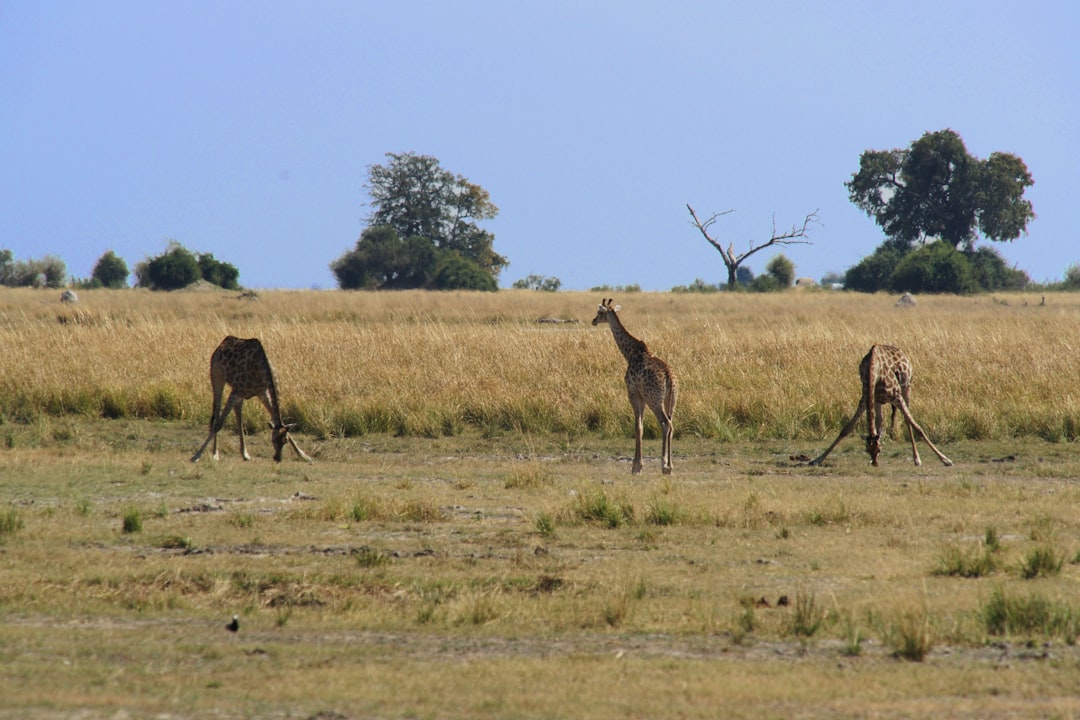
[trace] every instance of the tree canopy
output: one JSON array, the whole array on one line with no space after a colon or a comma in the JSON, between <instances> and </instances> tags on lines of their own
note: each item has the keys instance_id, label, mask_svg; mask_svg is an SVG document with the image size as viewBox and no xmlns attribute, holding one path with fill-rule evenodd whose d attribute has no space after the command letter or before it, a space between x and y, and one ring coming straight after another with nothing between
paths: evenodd
<instances>
[{"instance_id":1,"label":"tree canopy","mask_svg":"<svg viewBox=\"0 0 1080 720\"><path fill-rule=\"evenodd\" d=\"M91 273L92 285L110 288L122 288L127 287L127 279L129 274L129 269L125 261L111 250L107 250L97 261Z\"/></svg>"},{"instance_id":2,"label":"tree canopy","mask_svg":"<svg viewBox=\"0 0 1080 720\"><path fill-rule=\"evenodd\" d=\"M388 163L370 166L366 188L370 192L372 212L366 219L368 224L353 250L336 259L330 266L342 288L377 288L496 289L498 275L509 262L493 250L494 235L478 226L478 221L494 218L498 212L487 191L463 177L443 169L435 157L411 153L387 153Z\"/></svg>"},{"instance_id":3,"label":"tree canopy","mask_svg":"<svg viewBox=\"0 0 1080 720\"><path fill-rule=\"evenodd\" d=\"M969 154L960 136L953 130L927 132L907 149L867 150L861 155L859 169L846 184L851 201L876 221L890 239L908 246L919 240L938 238L961 250L971 249L978 234L995 241L1013 240L1025 232L1028 222L1035 217L1031 202L1023 198L1024 190L1034 182L1022 159L1012 154L995 152L985 161Z\"/></svg>"}]
</instances>

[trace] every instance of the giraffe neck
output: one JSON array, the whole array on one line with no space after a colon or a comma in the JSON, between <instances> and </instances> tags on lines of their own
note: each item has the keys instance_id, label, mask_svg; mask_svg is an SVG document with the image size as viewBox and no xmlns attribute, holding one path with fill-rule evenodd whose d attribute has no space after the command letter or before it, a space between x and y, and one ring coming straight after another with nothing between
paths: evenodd
<instances>
[{"instance_id":1,"label":"giraffe neck","mask_svg":"<svg viewBox=\"0 0 1080 720\"><path fill-rule=\"evenodd\" d=\"M264 352L263 355L263 360L267 377L267 393L270 399L271 415L271 420L275 427L283 425L281 417L275 378L273 370Z\"/></svg>"},{"instance_id":2,"label":"giraffe neck","mask_svg":"<svg viewBox=\"0 0 1080 720\"><path fill-rule=\"evenodd\" d=\"M634 337L625 329L614 310L608 310L607 318L615 340L619 349L627 361L632 364L648 353L644 342Z\"/></svg>"}]
</instances>

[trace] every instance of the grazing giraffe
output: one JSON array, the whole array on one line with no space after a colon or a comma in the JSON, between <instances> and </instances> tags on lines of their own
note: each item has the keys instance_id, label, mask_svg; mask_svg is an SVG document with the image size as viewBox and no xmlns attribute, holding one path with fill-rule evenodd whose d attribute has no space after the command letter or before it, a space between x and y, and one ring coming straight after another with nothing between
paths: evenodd
<instances>
[{"instance_id":1,"label":"grazing giraffe","mask_svg":"<svg viewBox=\"0 0 1080 720\"><path fill-rule=\"evenodd\" d=\"M288 431L294 426L282 424L274 373L261 343L257 338L243 339L228 335L212 354L210 367L213 401L209 435L200 448L191 458L191 462L197 462L208 445L213 441L213 459L218 461L217 435L221 430L230 411L235 412L240 440L240 450L245 461L250 459L245 444L245 437L241 411L244 400L254 397L259 398L271 416L271 438L274 450L274 460L279 463L284 445L287 441L299 457L307 461L313 461L297 445ZM232 389L223 409L221 404L224 387L227 383Z\"/></svg>"},{"instance_id":2,"label":"grazing giraffe","mask_svg":"<svg viewBox=\"0 0 1080 720\"><path fill-rule=\"evenodd\" d=\"M811 461L809 465L819 465L845 436L851 433L862 414L866 411L868 422L868 434L866 438L866 449L871 458L871 464L877 467L880 450L880 431L883 423L882 406L886 404L891 405L890 434L894 434L896 410L900 410L907 424L913 453L914 464L920 467L921 461L916 445L916 434L923 439L944 465L950 466L954 463L938 450L914 419L910 411L911 386L913 374L911 362L902 350L895 346L879 344L873 346L862 360L859 369L862 386L862 396L854 416L844 427L836 440L818 457Z\"/></svg>"},{"instance_id":3,"label":"grazing giraffe","mask_svg":"<svg viewBox=\"0 0 1080 720\"><path fill-rule=\"evenodd\" d=\"M672 470L671 457L671 444L673 432L672 420L677 398L677 377L666 363L650 353L645 343L629 334L617 316L618 306L612 307L612 299L606 299L600 304L592 326L607 323L610 327L617 345L628 363L625 380L629 398L635 416L636 444L632 473L640 473L642 469L642 440L644 411L647 406L652 410L660 424L663 436L661 460L663 474L670 474Z\"/></svg>"}]
</instances>

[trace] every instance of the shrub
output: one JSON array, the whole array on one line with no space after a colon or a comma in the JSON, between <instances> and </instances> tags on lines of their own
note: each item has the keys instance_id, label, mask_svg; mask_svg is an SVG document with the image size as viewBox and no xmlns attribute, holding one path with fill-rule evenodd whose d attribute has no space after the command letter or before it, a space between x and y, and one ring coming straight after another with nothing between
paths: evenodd
<instances>
[{"instance_id":1,"label":"shrub","mask_svg":"<svg viewBox=\"0 0 1080 720\"><path fill-rule=\"evenodd\" d=\"M672 293L715 293L724 289L718 284L709 284L700 278L696 278L691 284L684 286L676 286L671 289Z\"/></svg>"},{"instance_id":2,"label":"shrub","mask_svg":"<svg viewBox=\"0 0 1080 720\"><path fill-rule=\"evenodd\" d=\"M440 253L431 282L433 288L441 290L474 290L495 292L498 288L494 277L486 270L474 262L467 259L454 251L444 251Z\"/></svg>"},{"instance_id":3,"label":"shrub","mask_svg":"<svg viewBox=\"0 0 1080 720\"><path fill-rule=\"evenodd\" d=\"M135 269L138 286L156 290L174 290L183 288L197 281L201 276L198 260L195 255L175 241L170 241L168 249L162 254L139 263Z\"/></svg>"},{"instance_id":4,"label":"shrub","mask_svg":"<svg viewBox=\"0 0 1080 720\"><path fill-rule=\"evenodd\" d=\"M845 289L871 293L887 288L889 279L903 255L903 250L890 245L884 244L871 255L864 258L858 263L846 271L843 282Z\"/></svg>"},{"instance_id":5,"label":"shrub","mask_svg":"<svg viewBox=\"0 0 1080 720\"><path fill-rule=\"evenodd\" d=\"M92 271L92 285L109 288L122 288L127 287L127 279L130 273L129 269L125 261L111 250L107 250L97 261Z\"/></svg>"},{"instance_id":6,"label":"shrub","mask_svg":"<svg viewBox=\"0 0 1080 720\"><path fill-rule=\"evenodd\" d=\"M773 277L781 288L788 288L794 283L795 277L795 266L792 261L782 254L778 254L769 261L766 266L766 270L769 276Z\"/></svg>"},{"instance_id":7,"label":"shrub","mask_svg":"<svg viewBox=\"0 0 1080 720\"><path fill-rule=\"evenodd\" d=\"M781 285L777 278L769 274L756 276L749 284L749 290L756 292L775 292L784 289L785 286Z\"/></svg>"},{"instance_id":8,"label":"shrub","mask_svg":"<svg viewBox=\"0 0 1080 720\"><path fill-rule=\"evenodd\" d=\"M561 286L561 280L556 277L546 277L534 274L531 274L525 278L514 282L512 286L515 289L528 289L549 292L556 292Z\"/></svg>"},{"instance_id":9,"label":"shrub","mask_svg":"<svg viewBox=\"0 0 1080 720\"><path fill-rule=\"evenodd\" d=\"M923 247L908 253L899 261L888 279L888 288L896 292L929 293L953 293L960 294L971 293L978 289L972 273L970 264L964 254L944 242L932 242Z\"/></svg>"},{"instance_id":10,"label":"shrub","mask_svg":"<svg viewBox=\"0 0 1080 720\"><path fill-rule=\"evenodd\" d=\"M973 251L964 251L964 257L968 260L971 270L972 276L978 288L985 291L1023 290L1030 284L1031 280L1027 273L1022 270L1007 267L1003 258L992 248L980 248Z\"/></svg>"},{"instance_id":11,"label":"shrub","mask_svg":"<svg viewBox=\"0 0 1080 720\"><path fill-rule=\"evenodd\" d=\"M615 293L615 294L624 293L641 292L640 284L636 284L620 285L611 286L606 284L590 288L590 292L594 292Z\"/></svg>"},{"instance_id":12,"label":"shrub","mask_svg":"<svg viewBox=\"0 0 1080 720\"><path fill-rule=\"evenodd\" d=\"M0 254L0 284L13 287L45 287L58 288L63 286L67 279L67 272L65 262L54 256L48 255L39 260L13 261L11 250L2 250Z\"/></svg>"},{"instance_id":13,"label":"shrub","mask_svg":"<svg viewBox=\"0 0 1080 720\"><path fill-rule=\"evenodd\" d=\"M125 535L142 531L142 519L141 512L135 508L130 508L125 510L122 519L122 530Z\"/></svg>"},{"instance_id":14,"label":"shrub","mask_svg":"<svg viewBox=\"0 0 1080 720\"><path fill-rule=\"evenodd\" d=\"M241 289L238 283L239 271L234 265L216 260L210 252L197 255L197 260L201 277L205 280L224 289L235 290Z\"/></svg>"}]
</instances>

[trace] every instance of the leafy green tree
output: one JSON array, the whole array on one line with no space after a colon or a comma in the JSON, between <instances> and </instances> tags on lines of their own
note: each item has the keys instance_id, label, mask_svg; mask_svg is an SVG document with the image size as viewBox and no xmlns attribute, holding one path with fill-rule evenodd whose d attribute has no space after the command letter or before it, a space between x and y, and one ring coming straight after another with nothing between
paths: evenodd
<instances>
[{"instance_id":1,"label":"leafy green tree","mask_svg":"<svg viewBox=\"0 0 1080 720\"><path fill-rule=\"evenodd\" d=\"M365 228L353 251L344 254L329 265L342 289L412 289L429 287L435 272L439 253L429 240L419 237L402 238L393 226L382 225Z\"/></svg>"},{"instance_id":2,"label":"leafy green tree","mask_svg":"<svg viewBox=\"0 0 1080 720\"><path fill-rule=\"evenodd\" d=\"M176 241L170 241L168 249L162 254L138 263L135 269L137 284L141 287L157 290L174 290L186 287L201 278L201 271L196 256Z\"/></svg>"},{"instance_id":3,"label":"leafy green tree","mask_svg":"<svg viewBox=\"0 0 1080 720\"><path fill-rule=\"evenodd\" d=\"M1074 263L1069 265L1064 274L1063 286L1067 289L1072 290L1080 290L1080 264Z\"/></svg>"},{"instance_id":4,"label":"leafy green tree","mask_svg":"<svg viewBox=\"0 0 1080 720\"><path fill-rule=\"evenodd\" d=\"M384 227L393 229L397 239L389 235L371 236L366 243L363 233L353 252L362 256L357 258L339 257L330 267L339 268L354 280L362 278L363 287L444 287L448 276L464 277L461 262L468 262L488 275L494 287L503 268L510 262L494 251L495 236L477 225L478 221L494 218L500 213L486 190L461 176L448 172L432 156L407 153L387 153L388 164L368 166L367 189L372 197L373 212L367 218L368 230Z\"/></svg>"},{"instance_id":5,"label":"leafy green tree","mask_svg":"<svg viewBox=\"0 0 1080 720\"><path fill-rule=\"evenodd\" d=\"M978 234L995 241L1013 240L1025 232L1028 222L1035 217L1031 203L1023 198L1024 190L1034 182L1023 160L1009 153L993 153L986 161L970 155L957 132L947 129L923 135L907 149L867 150L861 155L859 169L846 184L851 201L875 220L889 238L910 245L919 240L939 238L957 249L971 249Z\"/></svg>"},{"instance_id":6,"label":"leafy green tree","mask_svg":"<svg viewBox=\"0 0 1080 720\"><path fill-rule=\"evenodd\" d=\"M212 253L201 253L196 256L201 278L224 289L235 290L241 289L238 283L239 269L234 265L216 260Z\"/></svg>"},{"instance_id":7,"label":"leafy green tree","mask_svg":"<svg viewBox=\"0 0 1080 720\"><path fill-rule=\"evenodd\" d=\"M1030 284L1031 280L1028 274L1022 270L1008 267L1002 257L992 248L982 247L963 253L970 264L972 276L976 284L981 290L990 291L1023 290Z\"/></svg>"},{"instance_id":8,"label":"leafy green tree","mask_svg":"<svg viewBox=\"0 0 1080 720\"><path fill-rule=\"evenodd\" d=\"M497 285L493 276L474 262L468 260L455 251L441 252L431 283L432 288L443 290L466 290L497 291Z\"/></svg>"},{"instance_id":9,"label":"leafy green tree","mask_svg":"<svg viewBox=\"0 0 1080 720\"><path fill-rule=\"evenodd\" d=\"M126 262L109 249L97 261L91 273L91 285L99 287L114 288L122 288L127 287L127 279L130 273Z\"/></svg>"},{"instance_id":10,"label":"leafy green tree","mask_svg":"<svg viewBox=\"0 0 1080 720\"><path fill-rule=\"evenodd\" d=\"M795 264L783 254L779 254L770 259L766 266L767 273L775 279L780 288L788 288L794 283L795 277Z\"/></svg>"}]
</instances>

